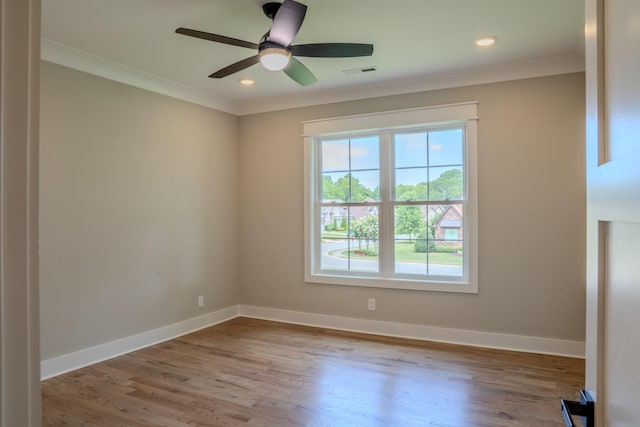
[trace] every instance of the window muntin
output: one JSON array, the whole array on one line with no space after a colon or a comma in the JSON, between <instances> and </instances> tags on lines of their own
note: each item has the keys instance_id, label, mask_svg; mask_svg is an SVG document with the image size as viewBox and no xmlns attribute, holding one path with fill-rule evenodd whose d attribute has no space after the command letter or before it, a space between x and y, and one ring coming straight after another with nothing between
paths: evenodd
<instances>
[{"instance_id":1,"label":"window muntin","mask_svg":"<svg viewBox=\"0 0 640 427\"><path fill-rule=\"evenodd\" d=\"M305 277L307 282L466 292L477 292L475 169L475 114L444 124L438 123L359 132L356 124L351 131L306 136L305 154L308 161L306 202L308 206L306 224L314 224L312 233L307 227ZM305 130L328 128L340 130L341 120L359 122L359 116L354 118L329 119L324 123L305 124Z\"/></svg>"}]
</instances>

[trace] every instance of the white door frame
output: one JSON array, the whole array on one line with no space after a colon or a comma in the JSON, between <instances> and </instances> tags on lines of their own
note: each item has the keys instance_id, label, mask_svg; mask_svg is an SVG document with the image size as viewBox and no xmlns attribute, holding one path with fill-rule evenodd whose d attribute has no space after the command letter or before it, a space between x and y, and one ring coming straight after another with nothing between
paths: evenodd
<instances>
[{"instance_id":1,"label":"white door frame","mask_svg":"<svg viewBox=\"0 0 640 427\"><path fill-rule=\"evenodd\" d=\"M607 114L616 114L615 105L612 111L606 112L606 83L605 52L605 0L585 0L586 72L586 125L587 163L587 301L586 332L586 387L595 399L595 422L597 426L604 426L607 419L605 390L606 382L606 339L607 305L608 255L607 246L609 223L622 222L638 223L640 216L640 194L637 186L640 181L640 152L632 150L629 154L613 159L609 158ZM630 367L630 375L638 376L637 367Z\"/></svg>"},{"instance_id":2,"label":"white door frame","mask_svg":"<svg viewBox=\"0 0 640 427\"><path fill-rule=\"evenodd\" d=\"M38 280L38 148L40 57L40 0L0 0L0 292L0 426L40 426L41 421Z\"/></svg>"},{"instance_id":3,"label":"white door frame","mask_svg":"<svg viewBox=\"0 0 640 427\"><path fill-rule=\"evenodd\" d=\"M603 384L603 352L604 304L604 252L600 244L603 239L604 227L599 220L599 216L590 201L596 196L588 185L587 222L587 246L586 343L586 387L596 400L596 414L602 414L602 408L598 406L598 394ZM587 181L590 182L597 175L599 166L604 162L605 152L603 123L604 111L603 54L603 0L585 0L586 110ZM601 426L601 420L597 424Z\"/></svg>"}]
</instances>

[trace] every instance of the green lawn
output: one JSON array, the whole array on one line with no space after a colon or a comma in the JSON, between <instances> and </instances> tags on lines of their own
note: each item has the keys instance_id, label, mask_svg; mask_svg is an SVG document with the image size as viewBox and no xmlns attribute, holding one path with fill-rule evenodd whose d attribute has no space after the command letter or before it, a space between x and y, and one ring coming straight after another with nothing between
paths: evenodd
<instances>
[{"instance_id":1,"label":"green lawn","mask_svg":"<svg viewBox=\"0 0 640 427\"><path fill-rule=\"evenodd\" d=\"M415 252L415 242L396 242L396 254L395 252L396 261L403 262L418 262L422 263L426 262L427 253L421 253ZM456 253L436 252L432 252L428 254L429 263L434 264L462 265L463 256Z\"/></svg>"},{"instance_id":2,"label":"green lawn","mask_svg":"<svg viewBox=\"0 0 640 427\"><path fill-rule=\"evenodd\" d=\"M425 263L427 258L427 254L415 252L414 242L396 242L396 250L395 257L397 262L406 262ZM455 253L433 252L428 254L429 264L462 265L463 256ZM359 250L351 250L351 259L358 259L377 260L377 247L373 245L369 245L370 255L361 254ZM344 250L342 251L336 251L331 255L338 255L345 258L348 256L348 251ZM363 250L366 248L363 244Z\"/></svg>"},{"instance_id":3,"label":"green lawn","mask_svg":"<svg viewBox=\"0 0 640 427\"><path fill-rule=\"evenodd\" d=\"M321 238L324 239L344 239L348 236L346 231L323 231L321 234Z\"/></svg>"}]
</instances>

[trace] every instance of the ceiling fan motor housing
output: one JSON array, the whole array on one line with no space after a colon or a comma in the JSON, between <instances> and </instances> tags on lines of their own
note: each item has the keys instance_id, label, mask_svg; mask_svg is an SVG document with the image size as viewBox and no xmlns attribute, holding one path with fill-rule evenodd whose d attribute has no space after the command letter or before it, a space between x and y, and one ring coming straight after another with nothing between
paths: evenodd
<instances>
[{"instance_id":1,"label":"ceiling fan motor housing","mask_svg":"<svg viewBox=\"0 0 640 427\"><path fill-rule=\"evenodd\" d=\"M262 5L262 8L264 13L269 19L273 20L281 5L281 3L277 2L267 2Z\"/></svg>"},{"instance_id":2,"label":"ceiling fan motor housing","mask_svg":"<svg viewBox=\"0 0 640 427\"><path fill-rule=\"evenodd\" d=\"M267 41L262 41L259 45L258 51L260 52L266 49L276 49L286 51L290 53L290 51L289 47L281 45L277 43L266 40Z\"/></svg>"}]
</instances>

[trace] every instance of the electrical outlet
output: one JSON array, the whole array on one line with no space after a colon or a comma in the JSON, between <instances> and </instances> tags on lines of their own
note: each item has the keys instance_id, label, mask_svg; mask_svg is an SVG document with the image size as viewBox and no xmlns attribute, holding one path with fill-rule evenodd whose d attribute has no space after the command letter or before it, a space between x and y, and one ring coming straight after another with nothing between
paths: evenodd
<instances>
[{"instance_id":1,"label":"electrical outlet","mask_svg":"<svg viewBox=\"0 0 640 427\"><path fill-rule=\"evenodd\" d=\"M369 298L368 301L368 310L371 311L375 311L376 309L376 300L373 298Z\"/></svg>"},{"instance_id":2,"label":"electrical outlet","mask_svg":"<svg viewBox=\"0 0 640 427\"><path fill-rule=\"evenodd\" d=\"M205 296L201 295L199 296L198 297L198 306L199 308L204 307L204 297Z\"/></svg>"}]
</instances>

